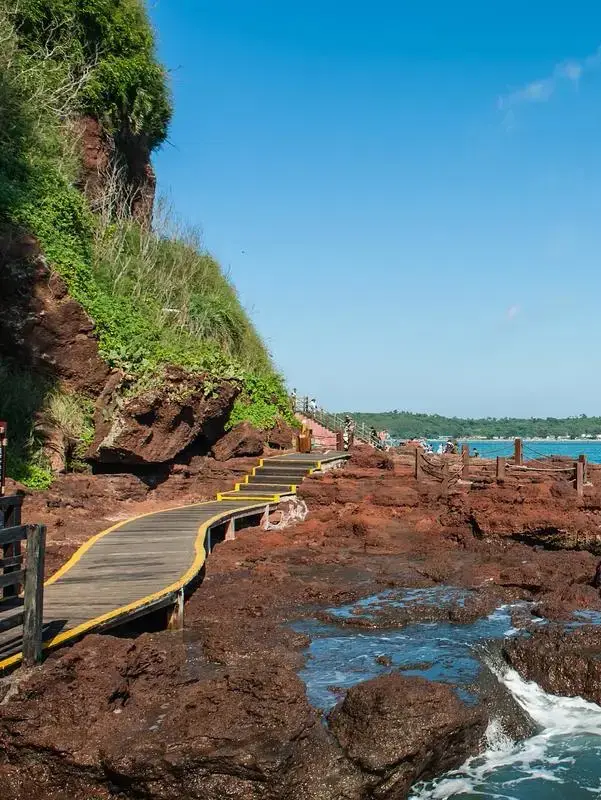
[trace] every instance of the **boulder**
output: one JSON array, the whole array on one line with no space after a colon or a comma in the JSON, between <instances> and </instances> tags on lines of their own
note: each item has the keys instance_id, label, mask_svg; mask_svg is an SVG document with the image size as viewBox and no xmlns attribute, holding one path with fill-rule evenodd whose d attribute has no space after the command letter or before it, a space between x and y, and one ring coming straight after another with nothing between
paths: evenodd
<instances>
[{"instance_id":1,"label":"boulder","mask_svg":"<svg viewBox=\"0 0 601 800\"><path fill-rule=\"evenodd\" d=\"M236 425L215 444L212 451L216 460L221 461L225 461L233 457L248 456L258 456L262 454L264 449L264 434L249 423L245 421Z\"/></svg>"},{"instance_id":2,"label":"boulder","mask_svg":"<svg viewBox=\"0 0 601 800\"><path fill-rule=\"evenodd\" d=\"M353 467L381 469L390 471L394 470L394 460L388 453L380 451L368 445L358 445L351 448L350 453L351 458L349 463Z\"/></svg>"},{"instance_id":3,"label":"boulder","mask_svg":"<svg viewBox=\"0 0 601 800\"><path fill-rule=\"evenodd\" d=\"M297 430L280 419L273 429L267 432L267 444L271 447L277 449L292 449L294 439L297 433Z\"/></svg>"},{"instance_id":4,"label":"boulder","mask_svg":"<svg viewBox=\"0 0 601 800\"><path fill-rule=\"evenodd\" d=\"M96 436L87 454L89 459L104 463L147 464L168 462L192 444L199 451L208 452L213 444L223 435L224 427L240 388L235 382L225 380L216 386L212 382L209 391L203 375L192 375L177 367L168 367L159 385L133 397L125 397L122 389L124 378L123 373L114 373L109 379L97 402L94 417Z\"/></svg>"},{"instance_id":5,"label":"boulder","mask_svg":"<svg viewBox=\"0 0 601 800\"><path fill-rule=\"evenodd\" d=\"M597 627L589 626L567 632L562 628L552 626L536 632L527 638L519 638L508 640L503 647L503 654L507 662L526 680L535 682L544 690L552 694L573 697L579 696L594 703L601 704L601 631Z\"/></svg>"},{"instance_id":6,"label":"boulder","mask_svg":"<svg viewBox=\"0 0 601 800\"><path fill-rule=\"evenodd\" d=\"M345 698L329 715L330 729L347 755L361 770L374 776L373 796L398 800L407 797L411 785L418 780L429 779L460 765L478 750L487 725L487 715L483 706L468 707L459 700L452 688L417 677L405 677L397 672L364 682L350 689Z\"/></svg>"}]
</instances>

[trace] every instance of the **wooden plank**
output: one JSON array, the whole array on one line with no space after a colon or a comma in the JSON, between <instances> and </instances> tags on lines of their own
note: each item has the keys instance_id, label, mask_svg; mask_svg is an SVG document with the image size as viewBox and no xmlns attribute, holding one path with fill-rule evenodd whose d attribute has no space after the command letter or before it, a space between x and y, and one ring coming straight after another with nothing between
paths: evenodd
<instances>
[{"instance_id":1,"label":"wooden plank","mask_svg":"<svg viewBox=\"0 0 601 800\"><path fill-rule=\"evenodd\" d=\"M15 612L10 616L0 619L0 632L4 632L19 626L23 624L23 611L19 612Z\"/></svg>"},{"instance_id":2,"label":"wooden plank","mask_svg":"<svg viewBox=\"0 0 601 800\"><path fill-rule=\"evenodd\" d=\"M21 565L23 559L23 555L19 555L6 558L0 559L0 569L4 569L13 567L17 567Z\"/></svg>"},{"instance_id":3,"label":"wooden plank","mask_svg":"<svg viewBox=\"0 0 601 800\"><path fill-rule=\"evenodd\" d=\"M28 526L24 525L13 526L15 527L4 528L0 528L0 545L6 545L25 540L27 537L27 532Z\"/></svg>"},{"instance_id":4,"label":"wooden plank","mask_svg":"<svg viewBox=\"0 0 601 800\"><path fill-rule=\"evenodd\" d=\"M26 570L19 570L14 572L13 572L2 575L0 575L0 588L5 587L12 586L23 583L23 579L25 578Z\"/></svg>"},{"instance_id":5,"label":"wooden plank","mask_svg":"<svg viewBox=\"0 0 601 800\"><path fill-rule=\"evenodd\" d=\"M42 525L36 525L29 528L27 540L27 566L24 590L23 651L23 658L25 665L30 666L37 662L41 661L42 655L43 599L43 584L45 553L46 527Z\"/></svg>"}]
</instances>

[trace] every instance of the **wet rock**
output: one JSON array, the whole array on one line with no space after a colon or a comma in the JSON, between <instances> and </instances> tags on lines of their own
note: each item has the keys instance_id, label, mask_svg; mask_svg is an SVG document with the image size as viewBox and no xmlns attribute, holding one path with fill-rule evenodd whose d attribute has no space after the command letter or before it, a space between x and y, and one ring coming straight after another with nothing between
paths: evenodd
<instances>
[{"instance_id":1,"label":"wet rock","mask_svg":"<svg viewBox=\"0 0 601 800\"><path fill-rule=\"evenodd\" d=\"M534 735L539 731L539 727L529 715L521 706L497 676L505 667L502 651L502 643L498 641L490 641L476 647L481 667L474 685L470 689L487 707L490 720L494 720L512 741L519 741Z\"/></svg>"},{"instance_id":2,"label":"wet rock","mask_svg":"<svg viewBox=\"0 0 601 800\"><path fill-rule=\"evenodd\" d=\"M225 461L233 457L250 456L258 456L262 454L264 449L264 434L249 423L245 421L235 426L218 441L213 447L212 454L219 461Z\"/></svg>"},{"instance_id":3,"label":"wet rock","mask_svg":"<svg viewBox=\"0 0 601 800\"><path fill-rule=\"evenodd\" d=\"M208 450L223 434L224 426L240 388L233 382L225 381L208 391L204 376L189 374L179 368L171 367L166 370L161 384L135 397L124 397L122 389L123 375L113 374L97 401L94 420L96 433L94 441L87 454L90 459L105 463L147 464L168 462L193 443Z\"/></svg>"},{"instance_id":4,"label":"wet rock","mask_svg":"<svg viewBox=\"0 0 601 800\"><path fill-rule=\"evenodd\" d=\"M360 769L346 758L344 754L323 728L319 725L312 730L310 736L304 736L295 749L294 754L285 776L281 800L357 800L364 800L366 781Z\"/></svg>"},{"instance_id":5,"label":"wet rock","mask_svg":"<svg viewBox=\"0 0 601 800\"><path fill-rule=\"evenodd\" d=\"M524 679L534 681L546 691L553 694L572 697L578 696L595 703L601 704L601 631L598 627L586 626L566 633L562 628L553 627L535 632L529 638L520 638L506 642L503 648L503 654L506 660Z\"/></svg>"},{"instance_id":6,"label":"wet rock","mask_svg":"<svg viewBox=\"0 0 601 800\"><path fill-rule=\"evenodd\" d=\"M348 757L365 772L372 775L374 780L372 795L378 798L400 799L406 797L411 784L420 779L428 779L460 765L469 756L478 751L487 723L487 717L483 708L479 706L469 708L460 701L450 687L428 681L418 677L407 677L394 673L359 684L351 689L344 700L329 715L330 728Z\"/></svg>"}]
</instances>

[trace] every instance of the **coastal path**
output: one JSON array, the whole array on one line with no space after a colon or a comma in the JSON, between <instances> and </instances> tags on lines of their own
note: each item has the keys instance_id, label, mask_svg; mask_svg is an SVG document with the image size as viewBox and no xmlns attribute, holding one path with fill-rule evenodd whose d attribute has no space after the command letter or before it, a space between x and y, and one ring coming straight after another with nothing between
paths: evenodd
<instances>
[{"instance_id":1,"label":"coastal path","mask_svg":"<svg viewBox=\"0 0 601 800\"><path fill-rule=\"evenodd\" d=\"M205 562L215 543L235 536L235 530L268 518L270 508L295 495L297 486L308 474L317 474L344 464L349 454L331 451L326 453L305 454L294 453L261 460L248 476L230 491L219 494L215 500L142 515L119 523L89 539L44 585L43 646L45 651L73 642L88 632L102 632L129 622L165 608L168 628L182 628L184 597L194 589L202 578ZM0 602L0 672L18 665L22 660L22 628L13 628L2 632L2 616L14 614L14 605Z\"/></svg>"}]
</instances>

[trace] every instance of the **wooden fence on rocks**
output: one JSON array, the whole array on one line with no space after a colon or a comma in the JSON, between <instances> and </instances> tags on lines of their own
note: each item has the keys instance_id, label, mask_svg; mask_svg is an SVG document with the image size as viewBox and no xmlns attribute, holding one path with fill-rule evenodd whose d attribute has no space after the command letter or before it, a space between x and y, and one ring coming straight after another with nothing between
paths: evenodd
<instances>
[{"instance_id":1,"label":"wooden fence on rocks","mask_svg":"<svg viewBox=\"0 0 601 800\"><path fill-rule=\"evenodd\" d=\"M503 483L509 474L530 473L543 473L563 475L574 484L577 496L582 497L587 479L588 463L585 455L580 455L577 460L568 462L563 466L554 466L550 456L538 453L529 447L531 458L525 463L523 441L519 438L514 441L514 453L512 457L496 456L495 477L497 483ZM445 495L461 481L468 482L474 478L474 460L469 454L469 445L462 445L461 455L439 455L429 454L417 447L415 451L415 478L419 482L430 478L441 485L441 494ZM490 460L484 456L477 459L479 463Z\"/></svg>"},{"instance_id":2,"label":"wooden fence on rocks","mask_svg":"<svg viewBox=\"0 0 601 800\"><path fill-rule=\"evenodd\" d=\"M22 496L0 496L0 633L11 632L8 642L4 637L0 655L1 661L3 648L10 648L13 629L15 640L23 638L23 660L26 665L32 665L41 660L43 631L43 584L46 528L42 525L21 525Z\"/></svg>"}]
</instances>

